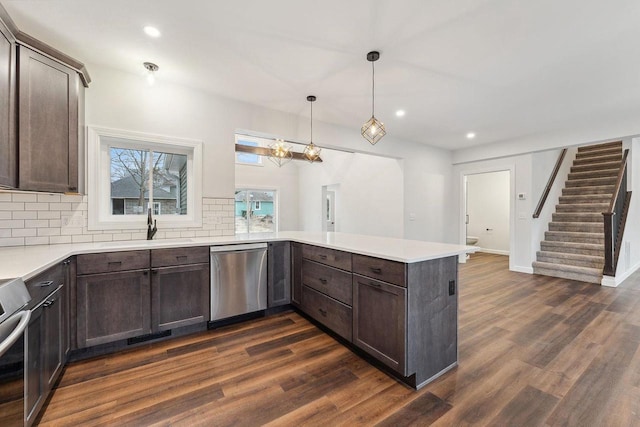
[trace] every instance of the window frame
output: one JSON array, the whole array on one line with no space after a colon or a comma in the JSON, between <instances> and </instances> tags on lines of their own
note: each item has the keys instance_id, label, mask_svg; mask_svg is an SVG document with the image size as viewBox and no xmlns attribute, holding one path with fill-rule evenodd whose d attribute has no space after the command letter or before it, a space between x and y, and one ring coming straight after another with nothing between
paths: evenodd
<instances>
[{"instance_id":1,"label":"window frame","mask_svg":"<svg viewBox=\"0 0 640 427\"><path fill-rule=\"evenodd\" d=\"M113 215L111 209L111 186L110 147L152 150L152 151L187 155L187 215L158 215L153 218L157 220L158 228L175 228L202 227L202 141L90 126L88 130L88 159L87 178L88 200L88 230L139 229L146 228L147 215Z\"/></svg>"},{"instance_id":2,"label":"window frame","mask_svg":"<svg viewBox=\"0 0 640 427\"><path fill-rule=\"evenodd\" d=\"M253 211L260 211L261 209L261 202L256 200L257 201L253 201L254 204Z\"/></svg>"}]
</instances>

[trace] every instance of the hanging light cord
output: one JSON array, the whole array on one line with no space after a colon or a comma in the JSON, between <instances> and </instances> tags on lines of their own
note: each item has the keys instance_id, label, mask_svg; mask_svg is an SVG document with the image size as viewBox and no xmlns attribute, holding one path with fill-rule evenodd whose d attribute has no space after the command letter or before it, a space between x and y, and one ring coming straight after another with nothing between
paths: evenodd
<instances>
[{"instance_id":1,"label":"hanging light cord","mask_svg":"<svg viewBox=\"0 0 640 427\"><path fill-rule=\"evenodd\" d=\"M374 112L375 100L375 72L374 61L371 62L372 66L372 114L373 118L375 116Z\"/></svg>"},{"instance_id":2,"label":"hanging light cord","mask_svg":"<svg viewBox=\"0 0 640 427\"><path fill-rule=\"evenodd\" d=\"M310 126L310 143L313 143L313 101L311 101L310 104L311 109Z\"/></svg>"}]
</instances>

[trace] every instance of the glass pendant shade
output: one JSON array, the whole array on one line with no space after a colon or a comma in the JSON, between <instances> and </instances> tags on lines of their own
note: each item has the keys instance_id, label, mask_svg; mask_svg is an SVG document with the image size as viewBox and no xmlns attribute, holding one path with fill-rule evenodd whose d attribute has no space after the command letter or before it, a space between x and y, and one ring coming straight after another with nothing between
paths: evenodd
<instances>
[{"instance_id":1,"label":"glass pendant shade","mask_svg":"<svg viewBox=\"0 0 640 427\"><path fill-rule=\"evenodd\" d=\"M362 136L374 146L385 134L386 136L386 131L383 123L378 120L373 116L362 126L361 131Z\"/></svg>"},{"instance_id":2,"label":"glass pendant shade","mask_svg":"<svg viewBox=\"0 0 640 427\"><path fill-rule=\"evenodd\" d=\"M290 145L286 144L284 140L277 139L274 143L269 146L270 152L269 156L269 160L271 161L279 167L281 167L293 159L293 154L291 150L292 147Z\"/></svg>"},{"instance_id":3,"label":"glass pendant shade","mask_svg":"<svg viewBox=\"0 0 640 427\"><path fill-rule=\"evenodd\" d=\"M310 142L305 148L303 154L308 161L312 163L317 160L318 160L320 156L321 148L313 143L313 104L316 100L316 96L310 95L306 97L310 104Z\"/></svg>"},{"instance_id":4,"label":"glass pendant shade","mask_svg":"<svg viewBox=\"0 0 640 427\"><path fill-rule=\"evenodd\" d=\"M367 54L367 59L372 65L372 116L367 122L362 125L361 130L361 135L369 142L374 145L387 134L383 123L376 119L375 114L375 71L374 62L378 60L380 56L380 53L376 51L372 51Z\"/></svg>"}]
</instances>

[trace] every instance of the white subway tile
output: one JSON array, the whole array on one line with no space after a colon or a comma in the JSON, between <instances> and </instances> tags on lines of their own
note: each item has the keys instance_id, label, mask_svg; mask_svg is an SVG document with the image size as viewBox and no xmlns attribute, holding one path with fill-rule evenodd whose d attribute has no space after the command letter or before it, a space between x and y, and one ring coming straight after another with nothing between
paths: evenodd
<instances>
[{"instance_id":1,"label":"white subway tile","mask_svg":"<svg viewBox=\"0 0 640 427\"><path fill-rule=\"evenodd\" d=\"M83 233L83 229L79 227L62 227L61 230L61 235L82 235Z\"/></svg>"},{"instance_id":2,"label":"white subway tile","mask_svg":"<svg viewBox=\"0 0 640 427\"><path fill-rule=\"evenodd\" d=\"M24 210L33 211L47 211L49 208L49 203L26 203L25 206Z\"/></svg>"},{"instance_id":3,"label":"white subway tile","mask_svg":"<svg viewBox=\"0 0 640 427\"><path fill-rule=\"evenodd\" d=\"M25 228L25 221L23 220L0 220L0 229L1 229Z\"/></svg>"},{"instance_id":4,"label":"white subway tile","mask_svg":"<svg viewBox=\"0 0 640 427\"><path fill-rule=\"evenodd\" d=\"M57 211L70 210L72 209L72 204L70 203L50 203L49 205L49 209L53 211L53 210Z\"/></svg>"},{"instance_id":5,"label":"white subway tile","mask_svg":"<svg viewBox=\"0 0 640 427\"><path fill-rule=\"evenodd\" d=\"M83 201L83 196L81 195L62 195L61 200L61 202L74 203L82 203Z\"/></svg>"},{"instance_id":6,"label":"white subway tile","mask_svg":"<svg viewBox=\"0 0 640 427\"><path fill-rule=\"evenodd\" d=\"M111 234L103 234L99 235L94 235L93 237L93 241L95 242L99 242L112 241L113 239L113 235Z\"/></svg>"},{"instance_id":7,"label":"white subway tile","mask_svg":"<svg viewBox=\"0 0 640 427\"><path fill-rule=\"evenodd\" d=\"M180 232L180 237L183 238L189 238L196 237L196 235L194 231L184 231Z\"/></svg>"},{"instance_id":8,"label":"white subway tile","mask_svg":"<svg viewBox=\"0 0 640 427\"><path fill-rule=\"evenodd\" d=\"M0 205L0 211L11 211L24 210L25 208L25 203L21 202L1 202Z\"/></svg>"},{"instance_id":9,"label":"white subway tile","mask_svg":"<svg viewBox=\"0 0 640 427\"><path fill-rule=\"evenodd\" d=\"M49 220L49 227L55 227L59 228L62 227L62 221L59 219L55 219L57 220Z\"/></svg>"},{"instance_id":10,"label":"white subway tile","mask_svg":"<svg viewBox=\"0 0 640 427\"><path fill-rule=\"evenodd\" d=\"M60 211L38 211L38 219L61 219L61 216Z\"/></svg>"},{"instance_id":11,"label":"white subway tile","mask_svg":"<svg viewBox=\"0 0 640 427\"><path fill-rule=\"evenodd\" d=\"M25 240L25 245L45 245L49 244L49 237L26 237Z\"/></svg>"},{"instance_id":12,"label":"white subway tile","mask_svg":"<svg viewBox=\"0 0 640 427\"><path fill-rule=\"evenodd\" d=\"M3 238L12 237L12 229L0 229L0 238Z\"/></svg>"},{"instance_id":13,"label":"white subway tile","mask_svg":"<svg viewBox=\"0 0 640 427\"><path fill-rule=\"evenodd\" d=\"M14 219L37 219L37 212L35 211L14 211L12 217Z\"/></svg>"},{"instance_id":14,"label":"white subway tile","mask_svg":"<svg viewBox=\"0 0 640 427\"><path fill-rule=\"evenodd\" d=\"M167 231L165 235L166 236L165 238L169 239L176 238L180 238L180 232L171 231Z\"/></svg>"},{"instance_id":15,"label":"white subway tile","mask_svg":"<svg viewBox=\"0 0 640 427\"><path fill-rule=\"evenodd\" d=\"M202 230L198 231L195 231L195 237L209 237L210 234L208 230Z\"/></svg>"},{"instance_id":16,"label":"white subway tile","mask_svg":"<svg viewBox=\"0 0 640 427\"><path fill-rule=\"evenodd\" d=\"M11 219L12 219L12 214L15 214L16 212L6 211L0 211L0 220ZM13 218L15 219L21 219L19 218ZM19 212L21 211L16 211Z\"/></svg>"},{"instance_id":17,"label":"white subway tile","mask_svg":"<svg viewBox=\"0 0 640 427\"><path fill-rule=\"evenodd\" d=\"M210 236L221 236L223 235L222 230L211 230L210 232Z\"/></svg>"},{"instance_id":18,"label":"white subway tile","mask_svg":"<svg viewBox=\"0 0 640 427\"><path fill-rule=\"evenodd\" d=\"M58 194L38 194L38 202L55 203L59 203L62 197Z\"/></svg>"},{"instance_id":19,"label":"white subway tile","mask_svg":"<svg viewBox=\"0 0 640 427\"><path fill-rule=\"evenodd\" d=\"M11 202L12 200L12 193L4 192L0 192L0 202Z\"/></svg>"},{"instance_id":20,"label":"white subway tile","mask_svg":"<svg viewBox=\"0 0 640 427\"><path fill-rule=\"evenodd\" d=\"M28 228L43 228L48 227L49 221L47 220L25 220L25 227Z\"/></svg>"},{"instance_id":21,"label":"white subway tile","mask_svg":"<svg viewBox=\"0 0 640 427\"><path fill-rule=\"evenodd\" d=\"M116 241L127 241L131 240L131 233L114 233L113 236L113 240Z\"/></svg>"},{"instance_id":22,"label":"white subway tile","mask_svg":"<svg viewBox=\"0 0 640 427\"><path fill-rule=\"evenodd\" d=\"M19 246L24 246L25 244L25 239L21 237L17 238L0 238L0 247Z\"/></svg>"},{"instance_id":23,"label":"white subway tile","mask_svg":"<svg viewBox=\"0 0 640 427\"><path fill-rule=\"evenodd\" d=\"M37 233L39 237L46 236L57 236L61 235L61 229L59 228L37 228Z\"/></svg>"},{"instance_id":24,"label":"white subway tile","mask_svg":"<svg viewBox=\"0 0 640 427\"><path fill-rule=\"evenodd\" d=\"M235 218L233 217L225 217L223 218L222 219L222 223L225 224L235 223Z\"/></svg>"},{"instance_id":25,"label":"white subway tile","mask_svg":"<svg viewBox=\"0 0 640 427\"><path fill-rule=\"evenodd\" d=\"M20 229L14 229L11 231L12 233L11 237L36 237L38 231L34 228L22 228Z\"/></svg>"},{"instance_id":26,"label":"white subway tile","mask_svg":"<svg viewBox=\"0 0 640 427\"><path fill-rule=\"evenodd\" d=\"M50 239L50 244L63 244L72 243L72 237L70 236L51 236Z\"/></svg>"},{"instance_id":27,"label":"white subway tile","mask_svg":"<svg viewBox=\"0 0 640 427\"><path fill-rule=\"evenodd\" d=\"M146 239L146 232L136 232L131 234L132 238L132 240L141 240Z\"/></svg>"},{"instance_id":28,"label":"white subway tile","mask_svg":"<svg viewBox=\"0 0 640 427\"><path fill-rule=\"evenodd\" d=\"M37 196L38 195L34 194L16 193L12 193L12 201L15 202L37 202Z\"/></svg>"},{"instance_id":29,"label":"white subway tile","mask_svg":"<svg viewBox=\"0 0 640 427\"><path fill-rule=\"evenodd\" d=\"M72 243L88 243L93 242L93 236L81 235L73 235L72 237L71 235L72 241Z\"/></svg>"}]
</instances>

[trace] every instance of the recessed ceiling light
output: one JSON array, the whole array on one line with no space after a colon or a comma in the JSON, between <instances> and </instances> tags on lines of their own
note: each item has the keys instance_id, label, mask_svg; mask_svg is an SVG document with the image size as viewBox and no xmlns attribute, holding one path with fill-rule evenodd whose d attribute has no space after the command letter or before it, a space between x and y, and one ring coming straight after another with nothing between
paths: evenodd
<instances>
[{"instance_id":1,"label":"recessed ceiling light","mask_svg":"<svg viewBox=\"0 0 640 427\"><path fill-rule=\"evenodd\" d=\"M401 117L405 116L406 112L403 110L397 110L395 114L396 114L397 117Z\"/></svg>"},{"instance_id":2,"label":"recessed ceiling light","mask_svg":"<svg viewBox=\"0 0 640 427\"><path fill-rule=\"evenodd\" d=\"M159 30L156 28L152 26L145 26L144 28L144 32L149 36L155 38L161 37L160 36L161 34Z\"/></svg>"},{"instance_id":3,"label":"recessed ceiling light","mask_svg":"<svg viewBox=\"0 0 640 427\"><path fill-rule=\"evenodd\" d=\"M469 139L473 139L477 136L476 135L474 132L470 132L466 134L466 138Z\"/></svg>"}]
</instances>

